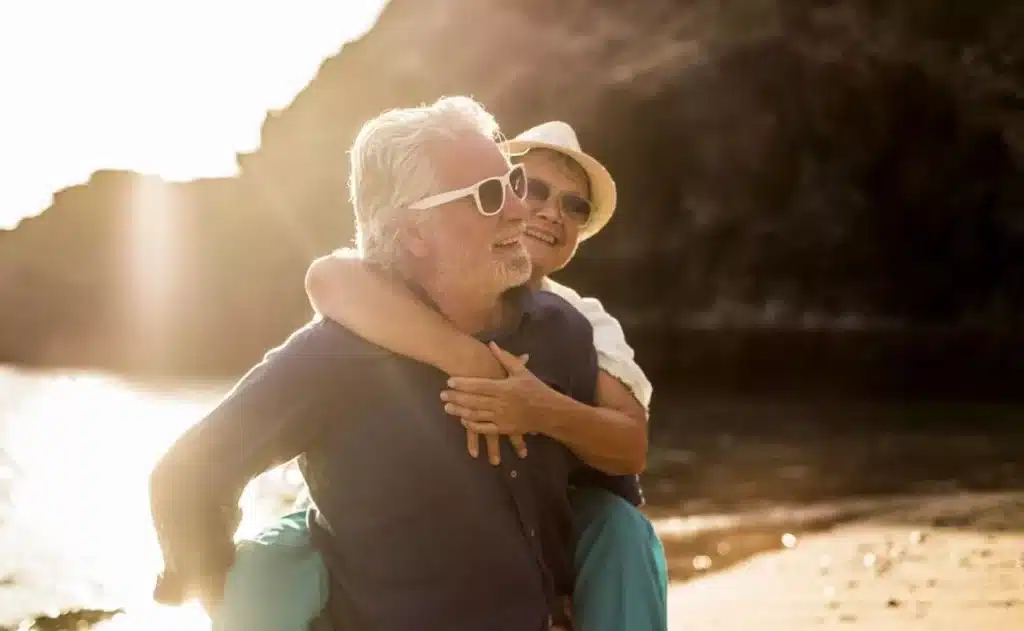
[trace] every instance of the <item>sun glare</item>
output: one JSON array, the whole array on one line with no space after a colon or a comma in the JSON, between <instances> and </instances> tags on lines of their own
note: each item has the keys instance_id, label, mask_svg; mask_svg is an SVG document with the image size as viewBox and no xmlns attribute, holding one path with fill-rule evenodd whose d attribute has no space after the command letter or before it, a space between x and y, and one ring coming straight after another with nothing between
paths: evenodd
<instances>
[{"instance_id":1,"label":"sun glare","mask_svg":"<svg viewBox=\"0 0 1024 631\"><path fill-rule=\"evenodd\" d=\"M94 375L34 378L18 404L6 411L14 416L0 426L7 434L1 437L17 471L10 497L11 517L5 527L13 529L19 547L12 551L14 567L33 568L31 572L55 572L52 576L34 576L34 582L43 581L46 590L32 589L10 595L25 612L52 611L77 606L125 608L129 615L109 623L109 628L200 630L208 628L206 615L196 606L173 608L156 606L150 597L161 557L151 523L148 498L148 474L157 459L180 433L217 402L221 389L212 386L204 393L190 390L188 396L172 391L163 392L134 388L117 379ZM293 469L277 469L260 478L247 489L242 499L244 515L238 537L252 534L286 509L297 482Z\"/></svg>"},{"instance_id":2,"label":"sun glare","mask_svg":"<svg viewBox=\"0 0 1024 631\"><path fill-rule=\"evenodd\" d=\"M248 2L244 0L91 0L35 0L0 3L0 168L5 183L0 192L0 229L12 227L22 218L43 211L55 191L87 180L93 171L104 168L129 169L175 180L234 174L236 153L257 148L260 128L267 110L285 107L312 78L323 59L338 52L344 42L363 34L375 20L385 0L294 0L290 2Z\"/></svg>"},{"instance_id":3,"label":"sun glare","mask_svg":"<svg viewBox=\"0 0 1024 631\"><path fill-rule=\"evenodd\" d=\"M174 296L175 271L181 264L179 230L175 217L179 210L174 188L157 178L149 177L137 183L130 200L129 229L125 243L127 259L122 267L127 275L124 294L131 302L126 309L132 316L135 329L133 338L140 341L140 352L156 356L162 353L161 342L165 338L171 306L169 302Z\"/></svg>"}]
</instances>

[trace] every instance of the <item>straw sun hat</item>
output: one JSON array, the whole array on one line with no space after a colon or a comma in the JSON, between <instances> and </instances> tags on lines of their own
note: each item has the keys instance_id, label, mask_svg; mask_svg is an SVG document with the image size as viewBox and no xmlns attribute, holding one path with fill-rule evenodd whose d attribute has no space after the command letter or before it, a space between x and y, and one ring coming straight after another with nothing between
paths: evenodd
<instances>
[{"instance_id":1,"label":"straw sun hat","mask_svg":"<svg viewBox=\"0 0 1024 631\"><path fill-rule=\"evenodd\" d=\"M551 121L536 126L527 130L507 141L506 146L511 155L520 156L532 149L541 148L552 150L571 158L583 169L589 178L592 209L589 220L580 233L580 239L584 240L593 236L606 225L614 213L617 198L615 182L607 170L599 161L582 151L575 130L568 124L561 121Z\"/></svg>"}]
</instances>

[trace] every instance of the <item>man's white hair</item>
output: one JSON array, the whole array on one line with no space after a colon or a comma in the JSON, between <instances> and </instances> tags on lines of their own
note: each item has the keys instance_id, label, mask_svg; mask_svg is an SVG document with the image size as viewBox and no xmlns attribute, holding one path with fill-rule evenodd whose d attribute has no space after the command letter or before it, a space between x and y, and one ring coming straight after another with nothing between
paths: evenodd
<instances>
[{"instance_id":1,"label":"man's white hair","mask_svg":"<svg viewBox=\"0 0 1024 631\"><path fill-rule=\"evenodd\" d=\"M432 104L418 107L389 110L364 124L354 141L350 151L349 192L356 219L356 243L362 257L386 268L393 268L401 254L397 236L400 216L404 211L410 220L421 220L424 212L407 210L407 206L434 193L439 185L428 150L438 141L452 139L465 133L475 133L500 141L500 130L495 118L477 101L466 96L442 97Z\"/></svg>"}]
</instances>

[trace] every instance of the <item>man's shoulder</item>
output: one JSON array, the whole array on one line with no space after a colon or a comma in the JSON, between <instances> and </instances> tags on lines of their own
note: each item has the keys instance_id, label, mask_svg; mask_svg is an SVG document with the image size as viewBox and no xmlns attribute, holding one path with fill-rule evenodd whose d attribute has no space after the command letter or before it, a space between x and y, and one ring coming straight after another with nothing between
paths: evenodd
<instances>
[{"instance_id":1,"label":"man's shoulder","mask_svg":"<svg viewBox=\"0 0 1024 631\"><path fill-rule=\"evenodd\" d=\"M264 358L268 360L278 356L284 356L374 360L387 358L391 355L388 351L365 340L334 321L327 318L317 317L302 327L291 333L283 343L269 351Z\"/></svg>"},{"instance_id":2,"label":"man's shoulder","mask_svg":"<svg viewBox=\"0 0 1024 631\"><path fill-rule=\"evenodd\" d=\"M538 354L539 368L551 362L560 367L568 381L561 384L563 393L583 403L592 404L596 398L597 366L596 351L593 342L593 329L588 319L563 297L544 291L537 291L533 297L531 325L533 342L541 344L546 348Z\"/></svg>"},{"instance_id":3,"label":"man's shoulder","mask_svg":"<svg viewBox=\"0 0 1024 631\"><path fill-rule=\"evenodd\" d=\"M531 297L530 322L528 329L532 338L541 340L552 347L559 349L559 354L574 361L580 361L594 352L593 337L593 328L588 319L563 297L544 291L535 291Z\"/></svg>"},{"instance_id":4,"label":"man's shoulder","mask_svg":"<svg viewBox=\"0 0 1024 631\"><path fill-rule=\"evenodd\" d=\"M588 336L592 336L592 326L590 322L574 305L561 295L545 290L533 291L531 313L538 322L560 329L584 333Z\"/></svg>"},{"instance_id":5,"label":"man's shoulder","mask_svg":"<svg viewBox=\"0 0 1024 631\"><path fill-rule=\"evenodd\" d=\"M544 277L541 283L541 290L555 294L564 298L571 303L583 300L582 296L572 288L564 284L560 283L549 277Z\"/></svg>"}]
</instances>

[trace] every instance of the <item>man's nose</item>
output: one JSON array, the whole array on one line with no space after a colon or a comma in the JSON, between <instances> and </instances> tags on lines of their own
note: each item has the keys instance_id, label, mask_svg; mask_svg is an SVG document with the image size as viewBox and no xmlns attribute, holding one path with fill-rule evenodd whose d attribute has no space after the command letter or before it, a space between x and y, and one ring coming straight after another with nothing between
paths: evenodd
<instances>
[{"instance_id":1,"label":"man's nose","mask_svg":"<svg viewBox=\"0 0 1024 631\"><path fill-rule=\"evenodd\" d=\"M530 213L524 201L520 199L509 190L506 196L505 205L502 212L503 217L509 220L524 221L528 218Z\"/></svg>"}]
</instances>

